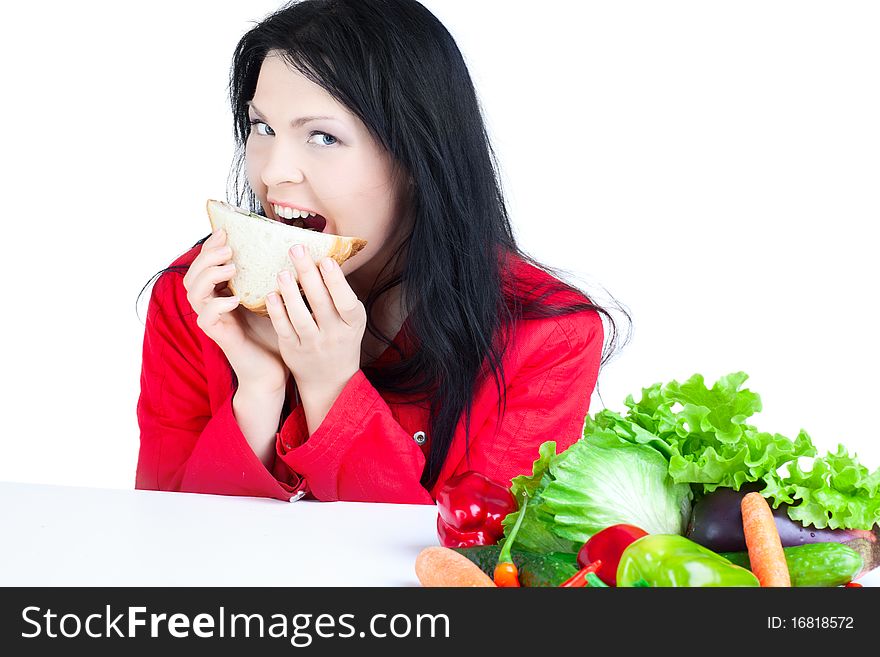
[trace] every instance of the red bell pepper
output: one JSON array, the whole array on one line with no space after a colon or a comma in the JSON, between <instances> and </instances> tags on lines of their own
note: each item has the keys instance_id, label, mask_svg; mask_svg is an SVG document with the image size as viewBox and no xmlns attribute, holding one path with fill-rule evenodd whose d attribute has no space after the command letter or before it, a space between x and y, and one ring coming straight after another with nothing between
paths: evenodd
<instances>
[{"instance_id":1,"label":"red bell pepper","mask_svg":"<svg viewBox=\"0 0 880 657\"><path fill-rule=\"evenodd\" d=\"M596 571L596 575L604 582L610 586L616 586L616 573L623 551L636 540L647 535L645 531L632 525L618 524L606 528L593 535L584 545L579 552L577 559L580 567L584 568L595 562L602 562L601 567Z\"/></svg>"},{"instance_id":2,"label":"red bell pepper","mask_svg":"<svg viewBox=\"0 0 880 657\"><path fill-rule=\"evenodd\" d=\"M504 486L475 471L468 471L448 480L437 494L438 515L437 527L440 544L445 547L469 547L477 545L494 545L505 534L501 522L510 513L517 510L517 503L510 491Z\"/></svg>"}]
</instances>

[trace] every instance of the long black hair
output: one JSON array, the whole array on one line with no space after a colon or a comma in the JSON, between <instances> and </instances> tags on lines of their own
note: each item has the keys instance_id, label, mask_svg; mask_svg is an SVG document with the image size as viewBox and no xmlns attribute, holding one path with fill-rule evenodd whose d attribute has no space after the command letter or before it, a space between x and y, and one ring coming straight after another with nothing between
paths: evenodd
<instances>
[{"instance_id":1,"label":"long black hair","mask_svg":"<svg viewBox=\"0 0 880 657\"><path fill-rule=\"evenodd\" d=\"M495 155L488 138L475 89L461 53L449 32L429 10L414 0L305 0L288 4L255 25L240 39L234 52L228 89L233 114L236 153L231 174L235 204L259 214L265 213L244 175L245 145L250 129L247 101L252 100L263 60L272 50L356 115L412 182L408 202L414 220L398 251L390 258L365 302L370 333L398 351L399 358L381 367L364 367L365 375L378 390L412 395L430 403L429 433L432 442L421 482L429 490L435 485L462 412L469 428L473 394L483 377L491 373L505 409L506 401L502 362L506 341L495 340L520 319L544 318L588 310L599 312L609 327L600 364L604 366L618 349L618 327L611 313L591 301L582 291L562 281L558 272L535 261L517 247L508 216ZM381 296L400 285L407 314L407 337L417 348L406 354L373 324L372 307ZM514 256L551 274L547 283L535 289L521 290L504 275ZM568 299L565 304L552 303L551 297Z\"/></svg>"}]
</instances>

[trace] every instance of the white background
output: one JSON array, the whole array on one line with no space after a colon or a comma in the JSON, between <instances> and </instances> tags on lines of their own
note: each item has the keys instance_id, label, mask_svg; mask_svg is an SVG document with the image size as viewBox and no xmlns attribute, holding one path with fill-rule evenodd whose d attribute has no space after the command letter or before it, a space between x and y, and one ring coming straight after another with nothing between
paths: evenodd
<instances>
[{"instance_id":1,"label":"white background","mask_svg":"<svg viewBox=\"0 0 880 657\"><path fill-rule=\"evenodd\" d=\"M702 373L708 382L742 369L765 404L754 424L792 437L804 427L822 449L842 442L872 469L880 465L878 409L877 240L880 133L880 10L874 2L606 2L430 0L426 3L453 33L470 66L498 154L518 238L528 253L566 271L604 302L606 289L630 310L634 321L633 340L599 377L605 405L622 411L625 396L653 383ZM138 451L137 403L146 294L136 312L135 299L146 280L210 231L204 209L205 198L224 198L234 145L226 89L232 52L241 35L280 3L267 1L191 0L132 5L107 2L14 3L2 9L3 135L3 275L0 480L131 489Z\"/></svg>"}]
</instances>

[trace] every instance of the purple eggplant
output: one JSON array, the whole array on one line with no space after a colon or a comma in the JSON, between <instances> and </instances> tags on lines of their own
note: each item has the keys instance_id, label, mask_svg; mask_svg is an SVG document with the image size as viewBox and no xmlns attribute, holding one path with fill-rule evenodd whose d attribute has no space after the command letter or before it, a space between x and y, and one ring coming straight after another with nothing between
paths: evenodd
<instances>
[{"instance_id":1,"label":"purple eggplant","mask_svg":"<svg viewBox=\"0 0 880 657\"><path fill-rule=\"evenodd\" d=\"M686 533L688 538L716 552L738 552L747 550L742 525L741 500L746 493L758 490L757 485L744 485L739 492L729 488L720 488L704 497L694 505ZM783 547L791 547L810 543L831 542L848 543L860 538L868 542L863 547L876 550L880 543L880 530L876 524L873 530L839 529L819 529L791 519L787 514L788 505L782 504L773 513Z\"/></svg>"}]
</instances>

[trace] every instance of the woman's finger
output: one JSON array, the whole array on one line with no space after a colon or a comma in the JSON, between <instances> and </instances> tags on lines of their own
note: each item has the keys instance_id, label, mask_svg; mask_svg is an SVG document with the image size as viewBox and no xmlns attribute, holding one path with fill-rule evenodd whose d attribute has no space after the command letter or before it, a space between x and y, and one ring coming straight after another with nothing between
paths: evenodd
<instances>
[{"instance_id":1,"label":"woman's finger","mask_svg":"<svg viewBox=\"0 0 880 657\"><path fill-rule=\"evenodd\" d=\"M238 307L239 303L239 299L236 295L231 297L215 297L204 304L196 320L197 324L209 337L218 323L219 324L223 316Z\"/></svg>"},{"instance_id":2,"label":"woman's finger","mask_svg":"<svg viewBox=\"0 0 880 657\"><path fill-rule=\"evenodd\" d=\"M340 267L333 259L328 257L323 259L319 268L323 277L324 284L329 292L337 313L342 320L350 326L355 326L364 321L366 313L363 305L348 283Z\"/></svg>"},{"instance_id":3,"label":"woman's finger","mask_svg":"<svg viewBox=\"0 0 880 657\"><path fill-rule=\"evenodd\" d=\"M218 284L229 281L235 275L235 266L232 262L224 265L215 265L207 268L198 274L187 294L187 298L196 310L210 300L216 297L215 292L215 288Z\"/></svg>"},{"instance_id":4,"label":"woman's finger","mask_svg":"<svg viewBox=\"0 0 880 657\"><path fill-rule=\"evenodd\" d=\"M321 274L312 258L300 245L300 251L298 255L295 245L291 250L290 256L296 269L299 282L304 292L318 329L326 328L339 320L331 297L325 285Z\"/></svg>"},{"instance_id":5,"label":"woman's finger","mask_svg":"<svg viewBox=\"0 0 880 657\"><path fill-rule=\"evenodd\" d=\"M214 267L232 264L231 259L232 252L230 248L224 246L209 251L205 253L204 260L200 263L201 271L197 273L195 278L198 279L198 276L206 270Z\"/></svg>"},{"instance_id":6,"label":"woman's finger","mask_svg":"<svg viewBox=\"0 0 880 657\"><path fill-rule=\"evenodd\" d=\"M278 284L285 307L288 320L301 343L307 343L317 338L319 331L317 326L306 306L298 287L297 282L289 271L284 270L278 274Z\"/></svg>"},{"instance_id":7,"label":"woman's finger","mask_svg":"<svg viewBox=\"0 0 880 657\"><path fill-rule=\"evenodd\" d=\"M290 341L298 345L299 343L299 338L292 326L290 319L282 301L282 298L278 292L271 292L267 297L266 302L266 306L271 322L280 342L285 341Z\"/></svg>"},{"instance_id":8,"label":"woman's finger","mask_svg":"<svg viewBox=\"0 0 880 657\"><path fill-rule=\"evenodd\" d=\"M183 282L185 288L189 290L196 279L206 268L216 265L228 263L231 259L232 255L232 251L230 247L224 245L208 247L206 242L198 256L194 259L184 277Z\"/></svg>"}]
</instances>

